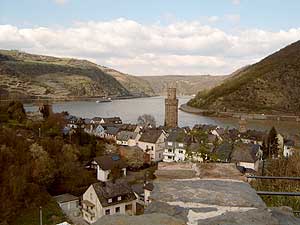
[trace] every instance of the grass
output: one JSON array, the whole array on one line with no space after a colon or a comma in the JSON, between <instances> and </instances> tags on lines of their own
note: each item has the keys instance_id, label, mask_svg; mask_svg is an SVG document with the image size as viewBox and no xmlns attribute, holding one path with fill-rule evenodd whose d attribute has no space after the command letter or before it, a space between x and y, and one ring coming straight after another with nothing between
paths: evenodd
<instances>
[{"instance_id":1,"label":"grass","mask_svg":"<svg viewBox=\"0 0 300 225\"><path fill-rule=\"evenodd\" d=\"M51 198L47 204L42 207L43 221L43 225L53 225L61 222L66 221L66 217L64 215L62 211L54 199ZM12 225L38 225L39 223L39 207L34 207L32 208L28 208L23 210L16 218L11 224Z\"/></svg>"}]
</instances>

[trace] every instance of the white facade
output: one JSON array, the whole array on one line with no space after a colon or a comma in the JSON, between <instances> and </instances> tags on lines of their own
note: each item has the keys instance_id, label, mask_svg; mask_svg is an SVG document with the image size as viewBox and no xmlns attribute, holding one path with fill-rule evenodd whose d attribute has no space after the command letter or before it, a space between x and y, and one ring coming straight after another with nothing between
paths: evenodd
<instances>
[{"instance_id":1,"label":"white facade","mask_svg":"<svg viewBox=\"0 0 300 225\"><path fill-rule=\"evenodd\" d=\"M293 153L293 147L288 145L284 145L283 152L284 157L288 157L292 155Z\"/></svg>"},{"instance_id":2,"label":"white facade","mask_svg":"<svg viewBox=\"0 0 300 225\"><path fill-rule=\"evenodd\" d=\"M171 148L167 148L164 150L163 157L164 155L163 161L166 162L172 162L176 161L176 162L180 161L184 161L185 159L186 150L185 149L177 148L173 149Z\"/></svg>"},{"instance_id":3,"label":"white facade","mask_svg":"<svg viewBox=\"0 0 300 225\"><path fill-rule=\"evenodd\" d=\"M157 162L162 160L163 159L163 155L165 144L165 139L166 137L164 133L161 133L160 137L157 139L156 143L152 143L148 142L138 141L138 147L142 148L141 149L149 154L150 154L150 160L154 162Z\"/></svg>"},{"instance_id":4,"label":"white facade","mask_svg":"<svg viewBox=\"0 0 300 225\"><path fill-rule=\"evenodd\" d=\"M238 162L237 165L240 166L244 167L245 168L252 169L256 171L258 171L259 167L259 164L260 160L256 160L258 161L252 163L250 162Z\"/></svg>"},{"instance_id":5,"label":"white facade","mask_svg":"<svg viewBox=\"0 0 300 225\"><path fill-rule=\"evenodd\" d=\"M111 178L110 176L111 170L105 170L101 169L99 165L97 167L97 180L104 182L106 182L110 180ZM124 168L122 169L123 173L123 176L126 176L127 174L126 168Z\"/></svg>"},{"instance_id":6,"label":"white facade","mask_svg":"<svg viewBox=\"0 0 300 225\"><path fill-rule=\"evenodd\" d=\"M104 207L102 205L98 198L98 197L92 185L91 185L83 195L83 202L82 200L83 205L82 212L84 220L88 222L89 223L94 223L100 218L105 215L112 215L116 214L133 215L136 213L136 200L134 200L127 202L116 203L116 204ZM122 199L120 195L120 199L118 196L118 200L121 201Z\"/></svg>"}]
</instances>

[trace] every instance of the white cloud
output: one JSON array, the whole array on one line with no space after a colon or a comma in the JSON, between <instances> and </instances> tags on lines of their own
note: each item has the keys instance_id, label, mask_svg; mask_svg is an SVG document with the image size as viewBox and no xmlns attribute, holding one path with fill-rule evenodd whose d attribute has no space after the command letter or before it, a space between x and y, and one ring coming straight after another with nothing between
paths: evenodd
<instances>
[{"instance_id":1,"label":"white cloud","mask_svg":"<svg viewBox=\"0 0 300 225\"><path fill-rule=\"evenodd\" d=\"M241 4L240 3L240 0L231 0L232 2L232 4L237 5Z\"/></svg>"},{"instance_id":2,"label":"white cloud","mask_svg":"<svg viewBox=\"0 0 300 225\"><path fill-rule=\"evenodd\" d=\"M111 67L127 73L141 75L174 74L227 74L240 67L252 63L285 46L299 39L300 35L300 28L274 32L266 31L257 29L241 30L233 34L211 26L204 25L197 21L190 21L174 22L168 25L154 24L146 25L122 18L117 20L94 22L79 22L70 27L64 28L58 28L36 27L24 29L9 25L0 25L0 48L11 49L17 49L33 53L67 57L75 57L89 59L99 64Z\"/></svg>"},{"instance_id":3,"label":"white cloud","mask_svg":"<svg viewBox=\"0 0 300 225\"><path fill-rule=\"evenodd\" d=\"M67 0L54 0L54 1L56 4L63 5L67 3L69 1Z\"/></svg>"}]
</instances>

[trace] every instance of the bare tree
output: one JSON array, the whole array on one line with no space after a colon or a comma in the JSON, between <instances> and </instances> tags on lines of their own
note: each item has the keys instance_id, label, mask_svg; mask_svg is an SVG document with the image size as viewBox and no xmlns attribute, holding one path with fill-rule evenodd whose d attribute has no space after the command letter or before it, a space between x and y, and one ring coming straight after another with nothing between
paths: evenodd
<instances>
[{"instance_id":1,"label":"bare tree","mask_svg":"<svg viewBox=\"0 0 300 225\"><path fill-rule=\"evenodd\" d=\"M148 126L155 127L156 125L156 121L154 117L155 116L153 116L149 114L144 114L140 116L139 116L137 120L138 124L144 127L150 127Z\"/></svg>"}]
</instances>

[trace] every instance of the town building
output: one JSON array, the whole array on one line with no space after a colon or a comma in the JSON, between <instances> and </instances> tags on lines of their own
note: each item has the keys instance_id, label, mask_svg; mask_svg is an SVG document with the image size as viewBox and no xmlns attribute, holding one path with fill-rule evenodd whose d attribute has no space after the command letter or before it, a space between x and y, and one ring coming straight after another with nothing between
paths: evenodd
<instances>
[{"instance_id":1,"label":"town building","mask_svg":"<svg viewBox=\"0 0 300 225\"><path fill-rule=\"evenodd\" d=\"M72 195L68 193L64 194L52 197L56 200L56 201L60 207L64 212L67 212L79 210L79 197Z\"/></svg>"},{"instance_id":2,"label":"town building","mask_svg":"<svg viewBox=\"0 0 300 225\"><path fill-rule=\"evenodd\" d=\"M85 221L91 224L95 222L100 218L105 215L123 214L124 215L136 215L136 204L137 200L135 195L131 188L128 184L120 180L113 182L109 182L103 183L101 182L90 185L90 186L83 195L82 202L82 211L83 217Z\"/></svg>"},{"instance_id":3,"label":"town building","mask_svg":"<svg viewBox=\"0 0 300 225\"><path fill-rule=\"evenodd\" d=\"M237 166L239 166L257 171L258 171L260 162L262 159L263 153L261 149L259 144L247 143L237 143L236 145L235 143L233 150L231 154L231 162L235 162Z\"/></svg>"},{"instance_id":4,"label":"town building","mask_svg":"<svg viewBox=\"0 0 300 225\"><path fill-rule=\"evenodd\" d=\"M118 145L129 146L136 146L139 139L141 135L138 133L130 131L123 130L123 131L118 132L117 136L116 137L116 142Z\"/></svg>"},{"instance_id":5,"label":"town building","mask_svg":"<svg viewBox=\"0 0 300 225\"><path fill-rule=\"evenodd\" d=\"M88 169L95 169L97 172L97 180L104 182L108 181L112 179L112 176L111 171L116 168L121 170L121 176L126 176L126 169L127 165L125 161L121 158L119 154L107 154L109 155L100 156L95 158L85 166Z\"/></svg>"},{"instance_id":6,"label":"town building","mask_svg":"<svg viewBox=\"0 0 300 225\"><path fill-rule=\"evenodd\" d=\"M145 182L141 184L141 183L136 184L132 185L132 189L135 195L136 195L137 201L140 205L146 206L150 204L151 200L150 199L151 192L153 191L154 187L154 185L153 184L146 181Z\"/></svg>"},{"instance_id":7,"label":"town building","mask_svg":"<svg viewBox=\"0 0 300 225\"><path fill-rule=\"evenodd\" d=\"M295 142L293 140L287 139L285 141L284 139L284 144L283 155L284 157L288 157L292 155L294 151Z\"/></svg>"},{"instance_id":8,"label":"town building","mask_svg":"<svg viewBox=\"0 0 300 225\"><path fill-rule=\"evenodd\" d=\"M95 117L91 119L90 123L97 124L122 124L122 121L120 117L111 117L107 118L101 117Z\"/></svg>"},{"instance_id":9,"label":"town building","mask_svg":"<svg viewBox=\"0 0 300 225\"><path fill-rule=\"evenodd\" d=\"M138 142L138 147L139 147L148 154L150 155L150 160L153 162L157 162L162 160L163 158L163 153L165 146L166 135L164 131L160 129L147 129L141 136Z\"/></svg>"},{"instance_id":10,"label":"town building","mask_svg":"<svg viewBox=\"0 0 300 225\"><path fill-rule=\"evenodd\" d=\"M168 128L176 128L178 125L178 100L176 97L176 88L168 88L167 93L167 97L165 100L165 126Z\"/></svg>"},{"instance_id":11,"label":"town building","mask_svg":"<svg viewBox=\"0 0 300 225\"><path fill-rule=\"evenodd\" d=\"M164 162L184 161L185 160L186 150L187 145L186 142L187 136L183 129L175 129L169 133L169 135L166 140L165 144L165 148L163 154L164 158L163 159Z\"/></svg>"}]
</instances>

